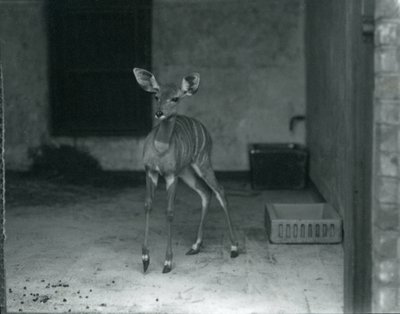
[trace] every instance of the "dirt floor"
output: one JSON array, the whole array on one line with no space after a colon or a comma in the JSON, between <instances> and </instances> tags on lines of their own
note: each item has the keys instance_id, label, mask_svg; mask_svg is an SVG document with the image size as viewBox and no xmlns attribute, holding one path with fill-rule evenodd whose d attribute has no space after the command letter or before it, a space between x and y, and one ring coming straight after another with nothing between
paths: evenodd
<instances>
[{"instance_id":1,"label":"dirt floor","mask_svg":"<svg viewBox=\"0 0 400 314\"><path fill-rule=\"evenodd\" d=\"M159 186L151 219L149 244L151 261L147 274L143 274L141 253L144 225L144 186L140 180L133 180L128 184L92 185L75 185L13 174L7 174L6 179L6 242L5 253L7 288L7 306L9 312L43 312L197 313L343 313L343 250L341 245L276 245L269 243L264 226L264 202L313 202L317 198L311 190L253 192L246 182L223 181L231 207L233 221L239 232L240 257L230 259L228 234L222 210L214 199L206 220L203 249L198 255L188 256L184 255L194 242L200 215L200 198L182 183L178 191L173 231L174 254L173 269L169 274L162 274L166 245L165 193L163 184Z\"/></svg>"}]
</instances>

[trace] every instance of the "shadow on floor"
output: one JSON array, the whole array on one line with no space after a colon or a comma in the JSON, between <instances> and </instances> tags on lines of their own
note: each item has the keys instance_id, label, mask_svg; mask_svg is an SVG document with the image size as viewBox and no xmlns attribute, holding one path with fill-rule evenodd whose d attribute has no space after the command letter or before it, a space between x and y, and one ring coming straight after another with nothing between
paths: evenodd
<instances>
[{"instance_id":1,"label":"shadow on floor","mask_svg":"<svg viewBox=\"0 0 400 314\"><path fill-rule=\"evenodd\" d=\"M99 195L114 195L127 188L132 188L144 185L145 180L143 172L111 172L101 171L88 175L83 176L73 175L66 176L60 175L53 175L49 173L19 172L7 171L5 176L6 186L5 192L7 206L31 206L40 205L49 206L53 204L64 204L75 203L85 199L95 198Z\"/></svg>"}]
</instances>

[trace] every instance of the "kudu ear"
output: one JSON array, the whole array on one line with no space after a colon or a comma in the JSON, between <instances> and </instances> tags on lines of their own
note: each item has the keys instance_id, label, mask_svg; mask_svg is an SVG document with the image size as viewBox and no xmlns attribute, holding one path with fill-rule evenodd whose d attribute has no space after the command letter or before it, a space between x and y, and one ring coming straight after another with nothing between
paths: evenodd
<instances>
[{"instance_id":1,"label":"kudu ear","mask_svg":"<svg viewBox=\"0 0 400 314\"><path fill-rule=\"evenodd\" d=\"M146 70L138 68L133 68L133 72L138 83L145 91L149 92L154 93L158 92L160 88L153 74L150 72Z\"/></svg>"},{"instance_id":2,"label":"kudu ear","mask_svg":"<svg viewBox=\"0 0 400 314\"><path fill-rule=\"evenodd\" d=\"M200 74L198 73L193 73L183 78L181 86L181 90L185 93L183 94L190 96L196 93L199 87L200 79Z\"/></svg>"}]
</instances>

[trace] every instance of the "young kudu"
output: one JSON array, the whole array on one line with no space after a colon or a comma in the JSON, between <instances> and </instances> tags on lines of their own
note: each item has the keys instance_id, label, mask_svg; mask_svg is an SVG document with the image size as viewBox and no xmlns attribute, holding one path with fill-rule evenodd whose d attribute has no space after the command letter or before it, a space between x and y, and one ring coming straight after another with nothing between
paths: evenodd
<instances>
[{"instance_id":1,"label":"young kudu","mask_svg":"<svg viewBox=\"0 0 400 314\"><path fill-rule=\"evenodd\" d=\"M173 85L160 86L156 80L153 74L143 69L134 68L133 72L139 85L146 91L154 94L157 104L157 110L154 117L161 121L148 135L144 143L143 158L146 174L145 225L145 233L142 251L142 259L145 273L150 263L149 251L147 244L148 238L149 220L155 189L157 185L159 175L164 176L166 181L167 197L167 207L166 214L167 218L168 238L165 263L164 264L163 273L169 273L172 268L171 225L174 214L174 201L179 177L190 187L198 193L202 202L201 218L196 241L186 254L191 255L199 253L203 235L203 227L204 219L210 203L212 192L214 192L225 213L231 241L231 257L238 257L238 245L232 225L227 203L223 189L218 183L211 165L210 157L212 144L211 137L203 124L192 118L177 114L177 105L183 97L193 95L199 87L200 77L197 72L183 78L180 88Z\"/></svg>"}]
</instances>

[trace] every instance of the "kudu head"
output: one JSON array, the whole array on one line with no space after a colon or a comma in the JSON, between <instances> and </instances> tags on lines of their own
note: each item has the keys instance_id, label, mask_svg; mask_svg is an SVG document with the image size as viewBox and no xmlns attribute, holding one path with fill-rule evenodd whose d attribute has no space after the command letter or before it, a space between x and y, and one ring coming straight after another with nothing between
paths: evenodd
<instances>
[{"instance_id":1,"label":"kudu head","mask_svg":"<svg viewBox=\"0 0 400 314\"><path fill-rule=\"evenodd\" d=\"M197 73L193 73L183 78L180 87L172 84L166 85L160 85L153 74L146 70L138 68L134 68L133 71L138 84L146 91L154 94L155 99L157 102L157 109L155 115L156 118L160 120L166 119L173 115L175 115L177 111L177 105L183 97L192 95L196 93L198 89L200 81L200 75Z\"/></svg>"}]
</instances>

